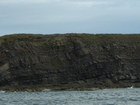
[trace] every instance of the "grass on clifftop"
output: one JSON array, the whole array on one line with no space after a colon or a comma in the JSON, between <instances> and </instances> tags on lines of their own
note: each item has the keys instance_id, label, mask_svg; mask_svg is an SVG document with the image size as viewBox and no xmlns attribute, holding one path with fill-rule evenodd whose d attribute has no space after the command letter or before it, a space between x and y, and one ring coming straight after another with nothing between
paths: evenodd
<instances>
[{"instance_id":1,"label":"grass on clifftop","mask_svg":"<svg viewBox=\"0 0 140 105\"><path fill-rule=\"evenodd\" d=\"M44 36L40 34L13 34L9 35L1 36L0 39L1 43L3 43L7 41L12 42L16 40L31 40L40 39Z\"/></svg>"},{"instance_id":2,"label":"grass on clifftop","mask_svg":"<svg viewBox=\"0 0 140 105\"><path fill-rule=\"evenodd\" d=\"M68 34L54 34L50 35L34 34L14 34L2 36L0 38L0 44L5 42L6 41L12 42L16 40L36 40L46 38L46 35L48 38L48 36L52 37L50 36L55 37L55 36L59 37L61 36L65 37L63 36L71 37L75 37L84 38L90 40L99 40L97 39L104 40L120 40L135 41L139 41L140 39L140 34L85 34L87 33L83 34L85 33L79 34L74 33L70 33Z\"/></svg>"}]
</instances>

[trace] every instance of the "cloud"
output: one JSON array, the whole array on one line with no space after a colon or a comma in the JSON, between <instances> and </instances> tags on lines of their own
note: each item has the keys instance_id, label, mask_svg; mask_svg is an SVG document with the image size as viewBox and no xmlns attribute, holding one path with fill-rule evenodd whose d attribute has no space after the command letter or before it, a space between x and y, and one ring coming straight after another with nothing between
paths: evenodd
<instances>
[{"instance_id":1,"label":"cloud","mask_svg":"<svg viewBox=\"0 0 140 105\"><path fill-rule=\"evenodd\" d=\"M125 23L130 24L128 23L133 24L140 23L140 16L139 12L140 8L140 0L135 0L135 2L131 0L123 1L125 0L27 0L0 0L0 7L3 9L0 9L0 28L3 29L6 27L12 27L12 26L16 27L15 30L23 30L25 29L29 31L33 25L33 28L36 24L37 25L41 27L48 27L51 31L51 29L54 25L58 26L58 30L70 30L65 28L67 27L65 26L70 26L66 28L71 28L71 30L76 30L77 28L78 32L85 30L83 31L88 32L92 32L92 30L108 30L110 29L115 30L115 26L116 27L121 27L122 22L123 23L122 27ZM49 27L50 25L51 27L50 29ZM121 30L122 29L118 28L119 31L119 29ZM101 27L101 29L98 28ZM9 29L12 30L12 28ZM29 28L24 28L27 27Z\"/></svg>"},{"instance_id":2,"label":"cloud","mask_svg":"<svg viewBox=\"0 0 140 105\"><path fill-rule=\"evenodd\" d=\"M111 3L113 1L107 0L106 1L102 0L98 1L100 0L27 0L29 1L25 0L0 0L0 3L3 4L22 4L20 3L24 4L28 4L43 3L47 3L45 4L53 3L53 4L57 3L66 4L74 5L89 6L102 5L106 5Z\"/></svg>"},{"instance_id":3,"label":"cloud","mask_svg":"<svg viewBox=\"0 0 140 105\"><path fill-rule=\"evenodd\" d=\"M50 2L52 0L27 0L29 1L25 0L0 0L0 3L3 4L9 4L13 3L11 4L16 3L14 4L21 3L37 3ZM57 0L55 0L55 1L56 1Z\"/></svg>"},{"instance_id":4,"label":"cloud","mask_svg":"<svg viewBox=\"0 0 140 105\"><path fill-rule=\"evenodd\" d=\"M21 24L21 23L25 24L28 23L32 23L49 22L54 22L77 21L82 20L88 17L82 17L83 13L85 13L86 9L83 9L82 7L68 3L59 3L59 2L51 5L47 3L25 4L12 4L14 5L9 4L2 6L1 4L1 8L3 8L3 10L0 10L1 16L0 14L1 19L3 17L4 20L8 20L7 21L3 21L5 25L5 22L8 24L15 23ZM83 18L78 18L81 17Z\"/></svg>"},{"instance_id":5,"label":"cloud","mask_svg":"<svg viewBox=\"0 0 140 105\"><path fill-rule=\"evenodd\" d=\"M86 0L88 1L82 0L33 0L35 1L29 0L28 2L23 0L4 0L1 2L6 4L4 5L0 5L3 10L0 10L1 15L0 16L1 17L6 17L4 18L8 20L5 22L10 24L14 22L19 24L23 23L24 24L29 23L33 23L33 22L37 23L42 22L62 22L69 21L67 22L76 21L82 21L87 20L96 16L92 16L95 15L99 14L97 13L99 9L98 10L96 9L100 7L94 7L96 6L103 5L107 5L108 3L108 2L93 0ZM10 3L16 3L14 4L10 5L12 4ZM12 20L13 18L13 22ZM94 10L95 9L97 10ZM92 14L93 13L95 14Z\"/></svg>"}]
</instances>

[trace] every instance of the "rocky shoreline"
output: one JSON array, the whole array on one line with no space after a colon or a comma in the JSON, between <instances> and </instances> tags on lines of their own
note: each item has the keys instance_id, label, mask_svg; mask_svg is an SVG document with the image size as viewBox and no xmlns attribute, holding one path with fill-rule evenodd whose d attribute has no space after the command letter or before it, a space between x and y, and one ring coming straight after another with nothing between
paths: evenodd
<instances>
[{"instance_id":1,"label":"rocky shoreline","mask_svg":"<svg viewBox=\"0 0 140 105\"><path fill-rule=\"evenodd\" d=\"M80 34L65 34L43 35L21 34L14 34L12 35L6 35L0 37L0 89L9 91L16 90L22 91L27 90L33 90L31 91L38 90L47 89L66 90L64 89L73 90L82 90L95 88L99 89L106 88L115 88L124 87L124 88L133 86L136 87L140 87L140 34L130 35L124 35L116 34L108 35Z\"/></svg>"},{"instance_id":2,"label":"rocky shoreline","mask_svg":"<svg viewBox=\"0 0 140 105\"><path fill-rule=\"evenodd\" d=\"M0 91L13 92L25 92L25 91L29 92L33 92L48 91L93 91L101 89L105 89L103 88L93 88L95 87L91 88L79 88L81 87L77 88L79 87L71 88L67 88L64 86L63 88L62 86L52 87L38 86L39 87L31 86L21 86L17 87L2 87L1 86Z\"/></svg>"}]
</instances>

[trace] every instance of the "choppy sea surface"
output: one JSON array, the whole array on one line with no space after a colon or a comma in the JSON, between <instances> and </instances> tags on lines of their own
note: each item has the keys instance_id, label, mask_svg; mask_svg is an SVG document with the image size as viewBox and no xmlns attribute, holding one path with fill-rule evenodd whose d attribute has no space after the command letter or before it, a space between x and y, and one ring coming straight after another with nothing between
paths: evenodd
<instances>
[{"instance_id":1,"label":"choppy sea surface","mask_svg":"<svg viewBox=\"0 0 140 105\"><path fill-rule=\"evenodd\" d=\"M0 91L0 105L140 105L140 88L126 88L124 89L107 89L92 91L47 91L49 90L38 92L8 92Z\"/></svg>"}]
</instances>

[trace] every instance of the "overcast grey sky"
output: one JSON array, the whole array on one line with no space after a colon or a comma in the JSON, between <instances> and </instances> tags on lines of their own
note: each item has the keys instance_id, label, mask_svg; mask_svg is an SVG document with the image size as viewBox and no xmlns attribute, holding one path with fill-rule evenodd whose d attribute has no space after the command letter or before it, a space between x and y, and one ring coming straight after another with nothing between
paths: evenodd
<instances>
[{"instance_id":1,"label":"overcast grey sky","mask_svg":"<svg viewBox=\"0 0 140 105\"><path fill-rule=\"evenodd\" d=\"M0 35L10 34L17 33L39 33L43 34L64 33L140 33L140 0L0 0Z\"/></svg>"}]
</instances>

